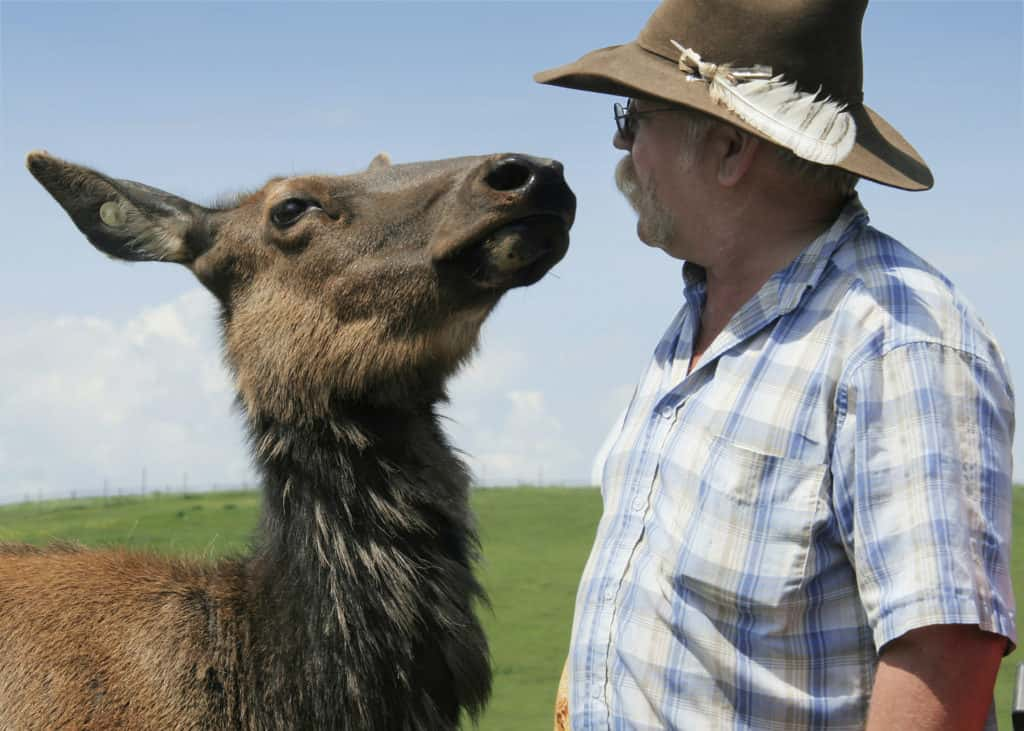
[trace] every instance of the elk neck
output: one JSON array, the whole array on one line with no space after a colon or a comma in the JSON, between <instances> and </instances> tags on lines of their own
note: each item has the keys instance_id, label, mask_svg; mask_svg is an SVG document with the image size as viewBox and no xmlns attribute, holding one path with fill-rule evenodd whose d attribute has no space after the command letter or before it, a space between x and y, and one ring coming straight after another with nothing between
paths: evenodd
<instances>
[{"instance_id":1,"label":"elk neck","mask_svg":"<svg viewBox=\"0 0 1024 731\"><path fill-rule=\"evenodd\" d=\"M460 707L475 713L489 694L490 672L486 643L472 607L484 594L470 571L477 554L477 539L468 505L468 475L443 436L433 404L394 409L348 403L333 406L330 417L300 425L250 417L254 451L264 484L261 535L248 571L261 611L269 637L262 662L303 683L309 708L302 714L320 725L341 717L361 728L444 728L457 719ZM330 691L321 694L312 689L318 678ZM382 720L382 706L397 715ZM281 643L281 627L286 627L287 641ZM337 693L340 678L346 690Z\"/></svg>"}]
</instances>

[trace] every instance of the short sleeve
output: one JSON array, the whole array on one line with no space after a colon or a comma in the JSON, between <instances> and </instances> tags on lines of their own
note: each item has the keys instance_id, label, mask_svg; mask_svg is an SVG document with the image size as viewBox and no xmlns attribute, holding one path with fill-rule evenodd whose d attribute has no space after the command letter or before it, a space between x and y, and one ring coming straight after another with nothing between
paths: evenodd
<instances>
[{"instance_id":1,"label":"short sleeve","mask_svg":"<svg viewBox=\"0 0 1024 731\"><path fill-rule=\"evenodd\" d=\"M855 570L860 596L877 649L914 628L937 624L973 624L1016 642L1014 603L1009 571L1011 542L1013 394L1002 359L988 359L939 344L925 342L902 345L856 367L840 384L833 458L833 507L846 552Z\"/></svg>"}]
</instances>

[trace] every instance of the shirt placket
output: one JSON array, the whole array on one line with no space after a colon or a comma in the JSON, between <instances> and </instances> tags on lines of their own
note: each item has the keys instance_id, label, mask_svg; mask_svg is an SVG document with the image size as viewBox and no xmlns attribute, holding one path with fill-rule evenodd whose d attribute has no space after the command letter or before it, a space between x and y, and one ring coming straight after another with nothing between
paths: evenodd
<instances>
[{"instance_id":1,"label":"shirt placket","mask_svg":"<svg viewBox=\"0 0 1024 731\"><path fill-rule=\"evenodd\" d=\"M668 392L656 399L646 418L646 424L642 434L642 458L628 477L619 504L616 546L629 545L629 551L613 550L608 557L607 580L600 596L601 610L595 618L596 636L606 638L596 663L598 670L591 679L590 695L596 712L600 711L604 725L611 726L611 707L608 701L612 681L610 660L615 637L615 626L619 605L618 599L635 558L642 544L646 526L647 514L657 482L659 460L665 444L677 423L679 411L685 402L689 386L695 380L684 377L683 382L673 387L674 364L681 358L688 363L692 350L692 338L685 338L662 373L662 391ZM691 301L690 317L699 317L699 298L703 293L698 293ZM692 323L684 323L684 329L692 329Z\"/></svg>"},{"instance_id":2,"label":"shirt placket","mask_svg":"<svg viewBox=\"0 0 1024 731\"><path fill-rule=\"evenodd\" d=\"M606 722L610 724L611 709L608 702L611 680L611 654L614 641L619 595L644 536L647 509L650 504L658 470L658 457L677 420L677 410L681 404L670 398L661 400L648 417L644 438L646 446L643 458L624 493L620 519L622 526L619 537L622 542L632 546L631 550L614 552L621 557L608 571L609 580L601 595L602 610L597 620L599 636L606 637L597 666L603 670L595 676L590 695L603 710Z\"/></svg>"}]
</instances>

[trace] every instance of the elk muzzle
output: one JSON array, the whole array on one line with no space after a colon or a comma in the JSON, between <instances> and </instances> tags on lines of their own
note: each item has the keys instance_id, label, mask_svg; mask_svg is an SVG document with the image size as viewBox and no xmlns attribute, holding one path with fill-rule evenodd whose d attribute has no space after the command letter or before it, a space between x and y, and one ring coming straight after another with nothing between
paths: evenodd
<instances>
[{"instance_id":1,"label":"elk muzzle","mask_svg":"<svg viewBox=\"0 0 1024 731\"><path fill-rule=\"evenodd\" d=\"M431 246L431 255L440 265L453 265L478 286L500 290L532 284L538 280L566 254L569 240L569 230L574 220L576 199L564 179L562 165L556 161L516 154L489 156L470 175L456 199L457 203L441 226ZM474 216L465 223L459 219L471 212Z\"/></svg>"}]
</instances>

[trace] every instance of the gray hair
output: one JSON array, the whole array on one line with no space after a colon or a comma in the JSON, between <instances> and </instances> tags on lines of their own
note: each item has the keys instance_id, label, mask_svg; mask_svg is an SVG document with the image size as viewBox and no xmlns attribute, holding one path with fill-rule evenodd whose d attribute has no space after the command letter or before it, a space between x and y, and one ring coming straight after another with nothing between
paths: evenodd
<instances>
[{"instance_id":1,"label":"gray hair","mask_svg":"<svg viewBox=\"0 0 1024 731\"><path fill-rule=\"evenodd\" d=\"M773 143L764 141L774 148L777 159L787 171L803 182L814 187L824 187L845 198L853 194L860 178L855 174L837 167L814 163L799 157L789 150ZM680 149L681 160L685 163L691 162L696 151L705 140L708 133L717 125L725 125L729 123L694 109L682 107L678 110L683 121L683 143Z\"/></svg>"},{"instance_id":2,"label":"gray hair","mask_svg":"<svg viewBox=\"0 0 1024 731\"><path fill-rule=\"evenodd\" d=\"M783 166L803 181L816 187L824 187L830 189L845 198L850 196L854 193L860 177L855 174L834 166L818 164L799 157L789 150L778 145L774 145L778 160L782 162Z\"/></svg>"}]
</instances>

